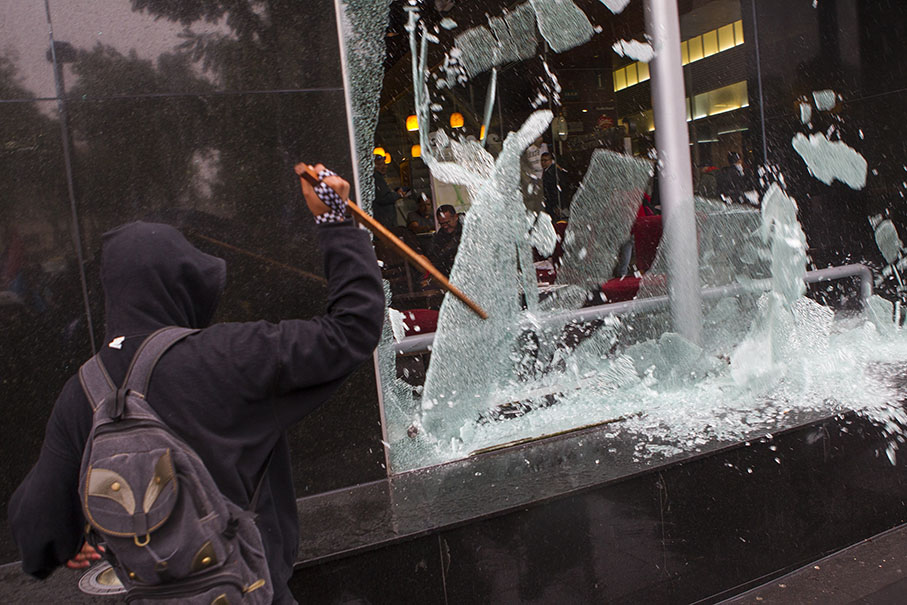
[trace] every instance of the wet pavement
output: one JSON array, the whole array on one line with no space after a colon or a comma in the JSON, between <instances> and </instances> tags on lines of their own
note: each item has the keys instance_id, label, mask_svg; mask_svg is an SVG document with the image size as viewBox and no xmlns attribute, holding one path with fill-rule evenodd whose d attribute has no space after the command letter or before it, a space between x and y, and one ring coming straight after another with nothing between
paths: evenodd
<instances>
[{"instance_id":1,"label":"wet pavement","mask_svg":"<svg viewBox=\"0 0 907 605\"><path fill-rule=\"evenodd\" d=\"M814 562L802 568L728 600L721 601L721 605L755 604L762 605L780 604L865 605L902 605L907 603L907 525L902 525ZM0 583L3 602L12 603L57 602L113 605L124 602L117 597L94 597L79 593L75 586L81 573L62 569L45 582L38 582L21 574L15 566L0 566L0 574L6 581Z\"/></svg>"},{"instance_id":2,"label":"wet pavement","mask_svg":"<svg viewBox=\"0 0 907 605\"><path fill-rule=\"evenodd\" d=\"M722 605L753 604L763 605L776 604L808 604L813 603L825 605L850 604L873 605L907 605L907 525L902 525L833 554L731 599L722 601Z\"/></svg>"}]
</instances>

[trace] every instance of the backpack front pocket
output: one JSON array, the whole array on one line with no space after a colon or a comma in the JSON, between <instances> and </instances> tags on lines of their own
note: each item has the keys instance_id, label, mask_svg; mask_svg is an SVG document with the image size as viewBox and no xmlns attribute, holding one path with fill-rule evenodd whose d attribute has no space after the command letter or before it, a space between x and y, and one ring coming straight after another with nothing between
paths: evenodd
<instances>
[{"instance_id":1,"label":"backpack front pocket","mask_svg":"<svg viewBox=\"0 0 907 605\"><path fill-rule=\"evenodd\" d=\"M83 488L83 507L90 524L101 533L119 537L132 537L138 546L143 544L158 527L165 523L174 510L179 494L177 478L170 450L165 448L144 452L134 452L119 454L97 460L88 470Z\"/></svg>"}]
</instances>

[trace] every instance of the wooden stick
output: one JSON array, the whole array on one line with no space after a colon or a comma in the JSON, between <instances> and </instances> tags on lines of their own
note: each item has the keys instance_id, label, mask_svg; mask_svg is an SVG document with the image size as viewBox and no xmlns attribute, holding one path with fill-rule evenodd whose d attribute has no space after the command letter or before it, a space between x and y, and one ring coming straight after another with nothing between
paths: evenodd
<instances>
[{"instance_id":1,"label":"wooden stick","mask_svg":"<svg viewBox=\"0 0 907 605\"><path fill-rule=\"evenodd\" d=\"M352 201L348 199L344 201L356 219L381 239L390 245L405 259L411 262L424 271L428 272L441 286L445 290L453 294L477 314L482 320L487 319L488 315L481 307L450 282L435 266L424 257L415 251ZM296 165L295 169L300 178L305 180L314 187L319 183L319 176L312 167L306 164L301 163Z\"/></svg>"}]
</instances>

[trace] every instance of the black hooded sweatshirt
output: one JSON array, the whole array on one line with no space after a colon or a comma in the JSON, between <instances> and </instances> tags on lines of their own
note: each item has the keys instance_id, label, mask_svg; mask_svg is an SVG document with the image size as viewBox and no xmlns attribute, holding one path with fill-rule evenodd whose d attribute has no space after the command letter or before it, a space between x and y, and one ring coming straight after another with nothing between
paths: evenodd
<instances>
[{"instance_id":1,"label":"black hooded sweatshirt","mask_svg":"<svg viewBox=\"0 0 907 605\"><path fill-rule=\"evenodd\" d=\"M293 602L287 586L298 549L299 531L286 430L326 401L352 371L370 357L379 339L384 313L384 296L377 262L367 234L349 222L317 226L329 289L327 314L310 320L210 324L225 282L225 261L198 251L172 226L138 222L123 226L104 235L101 276L105 294L106 334L100 357L118 385L141 341L160 327L171 325L203 329L177 344L162 357L151 379L147 400L163 420L198 452L223 493L241 507L247 507L271 451L275 452L264 478L257 512L277 602ZM65 385L52 410L39 460L9 501L9 519L25 572L43 579L81 549L85 524L77 493L82 452L91 428L92 410L75 375ZM121 348L114 348L122 335Z\"/></svg>"}]
</instances>

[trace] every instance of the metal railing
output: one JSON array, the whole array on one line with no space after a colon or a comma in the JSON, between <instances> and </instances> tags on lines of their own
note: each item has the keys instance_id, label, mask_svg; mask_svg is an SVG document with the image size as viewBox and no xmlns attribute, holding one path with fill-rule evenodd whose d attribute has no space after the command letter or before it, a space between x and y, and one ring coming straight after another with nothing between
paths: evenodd
<instances>
[{"instance_id":1,"label":"metal railing","mask_svg":"<svg viewBox=\"0 0 907 605\"><path fill-rule=\"evenodd\" d=\"M669 306L670 301L668 296L658 296L593 306L546 316L541 323L541 327L551 327L573 323L583 323L614 316L658 310ZM860 282L860 293L861 303L865 306L873 293L873 278L870 268L861 264L850 264L806 272L804 282L810 284L849 278L857 278ZM713 300L748 293L771 291L771 279L763 279L750 282L702 289L701 295L702 301ZM418 354L430 352L436 333L427 333L416 336L406 337L395 343L396 354Z\"/></svg>"}]
</instances>

